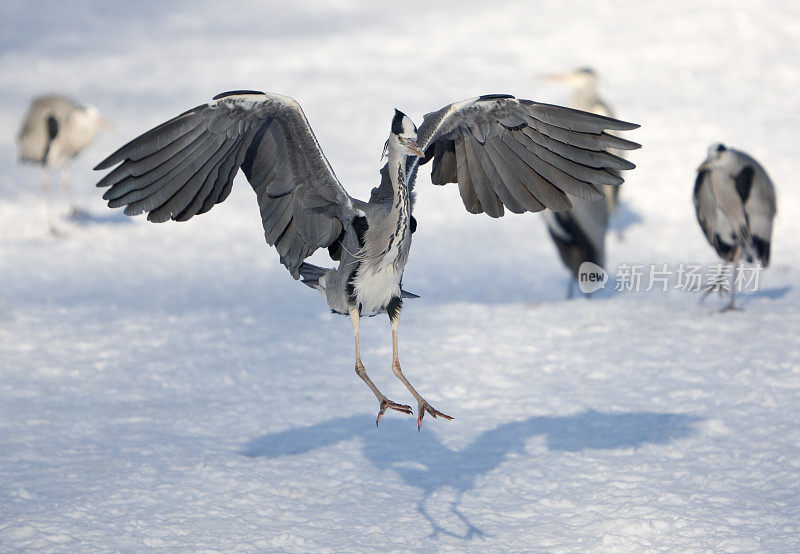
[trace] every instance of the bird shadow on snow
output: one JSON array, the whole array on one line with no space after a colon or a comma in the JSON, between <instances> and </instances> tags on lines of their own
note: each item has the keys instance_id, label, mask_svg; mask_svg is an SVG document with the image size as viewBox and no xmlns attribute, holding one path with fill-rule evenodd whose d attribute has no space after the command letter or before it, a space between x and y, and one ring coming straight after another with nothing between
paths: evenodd
<instances>
[{"instance_id":1,"label":"bird shadow on snow","mask_svg":"<svg viewBox=\"0 0 800 554\"><path fill-rule=\"evenodd\" d=\"M742 295L743 297L748 299L753 298L766 298L774 300L783 298L792 288L791 286L787 285L785 286L768 288L759 290L748 294Z\"/></svg>"},{"instance_id":2,"label":"bird shadow on snow","mask_svg":"<svg viewBox=\"0 0 800 554\"><path fill-rule=\"evenodd\" d=\"M303 454L355 438L362 439L361 452L378 470L392 470L409 486L420 489L422 493L416 509L432 526L432 537L442 534L464 539L480 538L486 535L458 507L463 494L475 487L478 479L499 467L512 454L532 455L526 448L527 440L535 436L544 436L548 450L556 452L573 452L633 448L648 444L666 444L693 434L692 425L703 418L682 414L642 412L620 413L604 413L590 410L567 416L540 416L502 424L481 434L464 448L454 450L445 445L432 433L418 434L413 425L398 419L384 419L378 432L369 423L372 416L358 415L331 419L311 426L294 428L256 438L247 443L241 451L242 455L272 459ZM440 490L450 487L456 493L449 510L462 524L454 526L464 531L448 529L445 523L439 524L426 507L426 502Z\"/></svg>"}]
</instances>

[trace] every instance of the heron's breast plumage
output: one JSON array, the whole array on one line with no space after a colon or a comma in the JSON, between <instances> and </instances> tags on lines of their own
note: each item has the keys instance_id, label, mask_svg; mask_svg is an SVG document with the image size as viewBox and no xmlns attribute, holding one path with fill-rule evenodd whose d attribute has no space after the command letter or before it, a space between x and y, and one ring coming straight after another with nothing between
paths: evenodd
<instances>
[{"instance_id":1,"label":"heron's breast plumage","mask_svg":"<svg viewBox=\"0 0 800 554\"><path fill-rule=\"evenodd\" d=\"M405 194L397 194L389 216L369 228L363 251L374 253L362 259L352 279L356 302L361 308L362 315L368 316L383 312L392 299L401 296L400 286L411 243L410 222L410 205L406 189Z\"/></svg>"}]
</instances>

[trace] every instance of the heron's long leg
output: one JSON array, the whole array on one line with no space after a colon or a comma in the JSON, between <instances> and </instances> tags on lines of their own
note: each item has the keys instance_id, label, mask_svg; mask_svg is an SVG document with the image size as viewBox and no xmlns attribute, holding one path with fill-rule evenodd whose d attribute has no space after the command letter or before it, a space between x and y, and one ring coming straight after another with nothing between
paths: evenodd
<instances>
[{"instance_id":1,"label":"heron's long leg","mask_svg":"<svg viewBox=\"0 0 800 554\"><path fill-rule=\"evenodd\" d=\"M722 279L723 273L721 269L719 274L714 278L715 282L707 287L701 299L701 303L705 300L707 296L716 291L722 296L724 295L724 282ZM730 261L732 268L737 269L733 276L732 289L735 284L736 279L736 275L738 275L738 269L737 264L741 247L737 245L731 257L729 258L725 258L725 261ZM732 292L731 299L731 303L722 310L720 311L726 311L730 309L736 309L732 307L734 292ZM718 282L715 280L719 279Z\"/></svg>"},{"instance_id":2,"label":"heron's long leg","mask_svg":"<svg viewBox=\"0 0 800 554\"><path fill-rule=\"evenodd\" d=\"M78 213L78 209L73 196L70 189L69 184L69 169L66 167L62 167L60 175L60 186L65 197L70 207L70 216L74 216Z\"/></svg>"},{"instance_id":3,"label":"heron's long leg","mask_svg":"<svg viewBox=\"0 0 800 554\"><path fill-rule=\"evenodd\" d=\"M391 409L408 414L412 413L411 406L399 404L388 399L375 385L369 377L363 364L360 357L359 323L360 317L358 310L351 309L349 313L352 322L355 341L355 353L356 357L355 364L355 369L356 373L366 384L375 395L380 404L379 411L376 421L377 426L384 414L386 409Z\"/></svg>"},{"instance_id":4,"label":"heron's long leg","mask_svg":"<svg viewBox=\"0 0 800 554\"><path fill-rule=\"evenodd\" d=\"M730 302L725 307L721 309L721 312L724 312L732 310L737 310L734 304L735 298L736 286L741 265L734 261L733 263L735 270L732 275L731 291Z\"/></svg>"},{"instance_id":5,"label":"heron's long leg","mask_svg":"<svg viewBox=\"0 0 800 554\"><path fill-rule=\"evenodd\" d=\"M395 375L407 388L418 402L418 430L421 429L421 423L426 411L434 418L440 416L451 421L453 418L433 408L415 389L403 374L399 361L398 352L398 338L397 331L399 323L399 313L390 318L392 329L393 353L393 359L392 368Z\"/></svg>"},{"instance_id":6,"label":"heron's long leg","mask_svg":"<svg viewBox=\"0 0 800 554\"><path fill-rule=\"evenodd\" d=\"M42 193L44 201L46 217L48 224L49 230L52 235L58 235L59 233L55 225L53 218L53 211L50 193L50 177L46 166L42 171Z\"/></svg>"}]
</instances>

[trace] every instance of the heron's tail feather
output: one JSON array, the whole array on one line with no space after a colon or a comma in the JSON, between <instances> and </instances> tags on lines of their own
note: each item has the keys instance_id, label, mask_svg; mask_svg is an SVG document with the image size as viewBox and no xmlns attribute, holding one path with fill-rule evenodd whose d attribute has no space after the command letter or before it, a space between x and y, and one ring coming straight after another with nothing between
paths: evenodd
<instances>
[{"instance_id":1,"label":"heron's tail feather","mask_svg":"<svg viewBox=\"0 0 800 554\"><path fill-rule=\"evenodd\" d=\"M311 264L303 262L299 267L299 272L302 278L303 283L312 288L319 288L319 280L328 270L324 268Z\"/></svg>"}]
</instances>

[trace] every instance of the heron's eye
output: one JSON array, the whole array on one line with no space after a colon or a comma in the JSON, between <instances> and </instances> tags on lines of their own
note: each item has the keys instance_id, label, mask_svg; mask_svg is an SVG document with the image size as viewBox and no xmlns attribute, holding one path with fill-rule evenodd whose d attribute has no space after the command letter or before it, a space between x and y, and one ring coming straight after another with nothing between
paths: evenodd
<instances>
[{"instance_id":1,"label":"heron's eye","mask_svg":"<svg viewBox=\"0 0 800 554\"><path fill-rule=\"evenodd\" d=\"M398 141L401 143L405 142L404 141L403 137L397 136Z\"/></svg>"}]
</instances>

